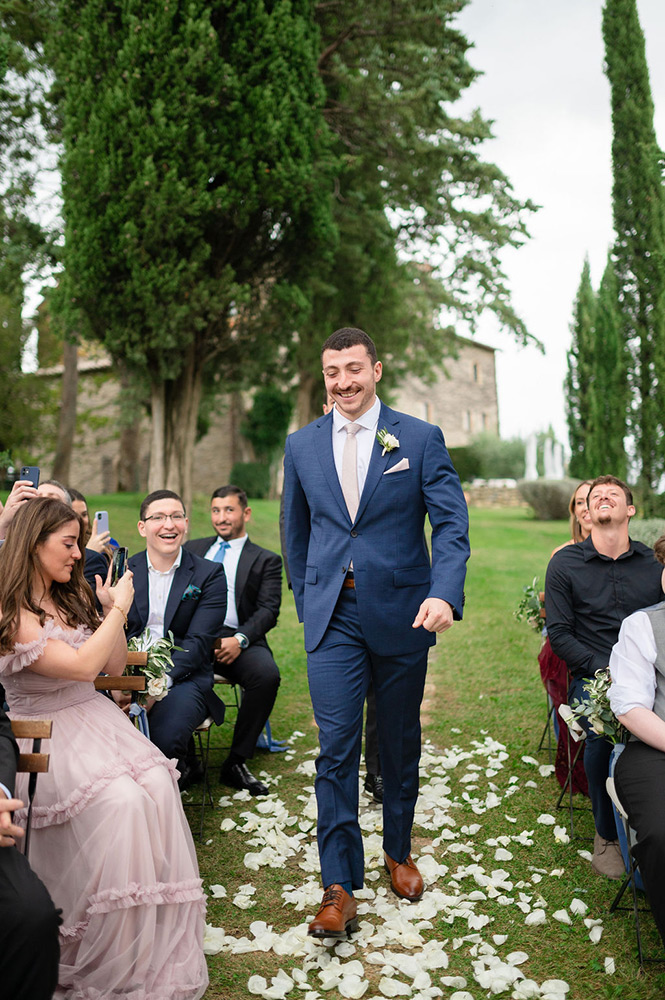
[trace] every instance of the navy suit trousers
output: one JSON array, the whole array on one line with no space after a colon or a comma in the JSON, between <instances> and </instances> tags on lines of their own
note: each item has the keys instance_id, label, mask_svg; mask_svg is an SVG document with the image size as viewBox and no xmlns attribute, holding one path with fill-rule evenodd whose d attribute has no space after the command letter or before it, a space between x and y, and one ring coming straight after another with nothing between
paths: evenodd
<instances>
[{"instance_id":1,"label":"navy suit trousers","mask_svg":"<svg viewBox=\"0 0 665 1000\"><path fill-rule=\"evenodd\" d=\"M361 746L363 709L369 683L373 682L376 698L379 747L384 785L383 817L384 821L383 845L387 855L399 862L404 861L411 851L411 831L418 792L418 774L421 742L420 715L427 665L427 650L402 655L380 656L368 648L361 629L353 590L343 589L328 627L319 645L308 654L308 679L315 717L319 730L320 752L316 762L317 774L315 785L318 809L318 842L323 886L350 881L354 889L363 888L364 862L362 838L358 820L358 774Z\"/></svg>"}]
</instances>

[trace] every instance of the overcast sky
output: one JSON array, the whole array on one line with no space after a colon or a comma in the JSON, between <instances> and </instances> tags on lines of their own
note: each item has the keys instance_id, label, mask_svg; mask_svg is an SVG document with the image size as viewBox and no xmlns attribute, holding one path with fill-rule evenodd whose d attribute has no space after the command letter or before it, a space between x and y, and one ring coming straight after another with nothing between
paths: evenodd
<instances>
[{"instance_id":1,"label":"overcast sky","mask_svg":"<svg viewBox=\"0 0 665 1000\"><path fill-rule=\"evenodd\" d=\"M611 195L611 122L609 84L603 72L603 46L601 30L602 0L471 0L456 22L474 47L469 54L471 65L484 73L463 97L463 107L477 107L494 122L495 139L485 145L485 158L497 164L511 180L517 197L531 199L542 207L529 223L532 238L521 250L508 252L504 261L515 305L530 331L546 345L545 358L532 348L518 350L490 318L482 323L477 338L500 349L497 359L501 437L523 436L552 425L559 439L567 443L563 389L572 309L585 255L589 256L594 289L598 287L613 237ZM661 147L665 141L665 61L661 52L665 38L665 0L636 0L644 34L656 113L656 131Z\"/></svg>"}]
</instances>

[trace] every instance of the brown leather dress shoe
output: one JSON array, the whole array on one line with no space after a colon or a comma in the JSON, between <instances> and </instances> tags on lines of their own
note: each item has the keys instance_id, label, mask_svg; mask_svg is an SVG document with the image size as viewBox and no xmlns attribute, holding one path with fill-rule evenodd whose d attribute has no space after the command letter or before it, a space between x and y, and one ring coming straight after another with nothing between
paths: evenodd
<instances>
[{"instance_id":1,"label":"brown leather dress shoe","mask_svg":"<svg viewBox=\"0 0 665 1000\"><path fill-rule=\"evenodd\" d=\"M308 934L315 937L324 938L344 938L358 929L357 910L357 904L355 898L350 895L338 884L333 884L325 889L321 905L316 916L309 926Z\"/></svg>"},{"instance_id":2,"label":"brown leather dress shoe","mask_svg":"<svg viewBox=\"0 0 665 1000\"><path fill-rule=\"evenodd\" d=\"M384 852L385 867L391 877L391 886L394 893L398 896L413 902L420 900L424 891L424 881L410 854L403 863L397 863Z\"/></svg>"}]
</instances>

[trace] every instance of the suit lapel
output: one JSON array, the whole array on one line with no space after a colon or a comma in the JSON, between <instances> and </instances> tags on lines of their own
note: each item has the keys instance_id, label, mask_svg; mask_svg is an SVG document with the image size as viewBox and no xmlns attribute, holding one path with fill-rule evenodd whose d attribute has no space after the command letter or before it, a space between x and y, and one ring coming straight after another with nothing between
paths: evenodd
<instances>
[{"instance_id":1,"label":"suit lapel","mask_svg":"<svg viewBox=\"0 0 665 1000\"><path fill-rule=\"evenodd\" d=\"M373 446L367 475L356 516L356 522L358 522L367 506L370 499L390 461L390 451L382 456L382 447L375 438ZM378 430L390 426L392 434L399 438L400 431L398 414L382 403L378 423Z\"/></svg>"},{"instance_id":2,"label":"suit lapel","mask_svg":"<svg viewBox=\"0 0 665 1000\"><path fill-rule=\"evenodd\" d=\"M315 441L318 460L330 488L331 492L346 518L350 521L348 510L343 495L334 460L332 441L333 428L332 413L329 413L318 422Z\"/></svg>"},{"instance_id":3,"label":"suit lapel","mask_svg":"<svg viewBox=\"0 0 665 1000\"><path fill-rule=\"evenodd\" d=\"M167 601L164 617L164 635L170 630L172 621L179 606L184 592L191 581L193 574L193 561L190 555L183 548L181 563L175 573Z\"/></svg>"},{"instance_id":4,"label":"suit lapel","mask_svg":"<svg viewBox=\"0 0 665 1000\"><path fill-rule=\"evenodd\" d=\"M255 546L248 537L243 547L241 553L237 566L235 584L235 597L236 611L239 616L239 608L242 595L246 584L250 569L256 557Z\"/></svg>"},{"instance_id":5,"label":"suit lapel","mask_svg":"<svg viewBox=\"0 0 665 1000\"><path fill-rule=\"evenodd\" d=\"M134 579L135 595L134 600L142 627L145 628L149 615L149 588L148 577L147 552L142 552L137 557L136 563L132 568L134 575Z\"/></svg>"}]
</instances>

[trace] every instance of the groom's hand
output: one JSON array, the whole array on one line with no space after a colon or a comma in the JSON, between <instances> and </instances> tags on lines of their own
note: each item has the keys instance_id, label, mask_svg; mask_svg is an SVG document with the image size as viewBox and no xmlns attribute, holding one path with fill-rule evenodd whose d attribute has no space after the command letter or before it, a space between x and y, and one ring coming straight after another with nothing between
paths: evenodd
<instances>
[{"instance_id":1,"label":"groom's hand","mask_svg":"<svg viewBox=\"0 0 665 1000\"><path fill-rule=\"evenodd\" d=\"M447 602L441 599L435 598L428 598L421 605L412 626L414 628L422 627L429 631L440 633L451 627L453 623L453 611L451 605Z\"/></svg>"}]
</instances>

